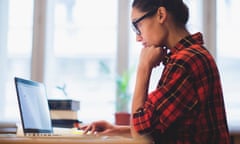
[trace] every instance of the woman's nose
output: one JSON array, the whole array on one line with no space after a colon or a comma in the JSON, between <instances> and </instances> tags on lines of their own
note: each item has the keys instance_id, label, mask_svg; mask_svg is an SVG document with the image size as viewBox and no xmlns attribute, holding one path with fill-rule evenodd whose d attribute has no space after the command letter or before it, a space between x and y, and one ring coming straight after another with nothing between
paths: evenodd
<instances>
[{"instance_id":1,"label":"woman's nose","mask_svg":"<svg viewBox=\"0 0 240 144\"><path fill-rule=\"evenodd\" d=\"M136 41L138 42L142 41L142 36L141 35L137 35L136 33Z\"/></svg>"}]
</instances>

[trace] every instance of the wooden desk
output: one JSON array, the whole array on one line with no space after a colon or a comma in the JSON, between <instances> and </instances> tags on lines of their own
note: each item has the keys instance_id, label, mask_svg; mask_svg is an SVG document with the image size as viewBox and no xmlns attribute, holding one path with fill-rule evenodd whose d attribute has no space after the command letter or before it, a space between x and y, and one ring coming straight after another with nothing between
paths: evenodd
<instances>
[{"instance_id":1,"label":"wooden desk","mask_svg":"<svg viewBox=\"0 0 240 144\"><path fill-rule=\"evenodd\" d=\"M0 135L0 144L150 144L148 141L144 140L136 140L129 138L115 136L113 137L106 136L98 137L94 136L88 137L90 136L82 137L78 137L80 138L75 137L71 138L55 138L57 137L51 138L50 137L44 138L34 138L18 137L15 135Z\"/></svg>"}]
</instances>

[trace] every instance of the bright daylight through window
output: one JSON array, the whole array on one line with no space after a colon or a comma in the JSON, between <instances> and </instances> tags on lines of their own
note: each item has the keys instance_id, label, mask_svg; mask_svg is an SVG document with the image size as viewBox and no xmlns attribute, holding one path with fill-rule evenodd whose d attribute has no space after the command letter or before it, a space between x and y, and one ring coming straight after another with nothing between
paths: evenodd
<instances>
[{"instance_id":1,"label":"bright daylight through window","mask_svg":"<svg viewBox=\"0 0 240 144\"><path fill-rule=\"evenodd\" d=\"M130 28L129 12L130 2L126 0L127 4L121 5L125 0L97 0L92 1L86 0L0 0L0 66L2 69L0 77L0 89L1 93L0 110L0 120L11 120L15 121L19 119L19 115L17 110L17 101L13 78L15 76L30 78L34 76L42 77L41 81L45 83L47 87L47 93L49 98L61 98L66 96L55 87L61 87L66 86L67 97L80 100L80 109L79 118L86 122L98 119L106 119L113 122L115 109L116 81L116 77L118 69L134 68L137 64L139 51L142 45L136 42L136 36ZM239 106L240 102L237 82L240 81L240 51L237 46L238 38L231 35L235 33L240 33L240 20L238 15L240 10L240 4L239 0L217 0L217 22L216 31L217 35L216 48L216 57L223 83L224 96L227 109L227 115L230 122L235 122L240 120ZM185 0L190 8L191 14L188 26L192 32L201 31L208 25L202 25L202 0ZM131 84L129 89L132 94L135 80L135 74L132 74ZM161 69L153 71L153 77L158 77L161 73ZM151 82L150 89L155 89L157 81ZM121 27L122 29L118 28L124 24L129 25L129 27ZM120 14L127 18L122 21ZM118 64L125 60L127 64ZM42 63L42 68L38 65L38 61ZM33 22L41 18L41 22ZM31 55L36 52L38 55ZM33 37L36 35L41 35L38 37ZM39 56L39 51L43 54ZM121 52L121 57L117 54ZM127 35L119 35L119 33ZM35 3L37 7L34 8Z\"/></svg>"}]
</instances>

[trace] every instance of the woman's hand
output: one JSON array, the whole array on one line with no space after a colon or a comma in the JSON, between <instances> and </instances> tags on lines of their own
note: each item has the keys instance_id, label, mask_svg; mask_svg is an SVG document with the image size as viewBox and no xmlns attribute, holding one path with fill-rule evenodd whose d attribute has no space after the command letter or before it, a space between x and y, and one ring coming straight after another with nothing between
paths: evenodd
<instances>
[{"instance_id":1,"label":"woman's hand","mask_svg":"<svg viewBox=\"0 0 240 144\"><path fill-rule=\"evenodd\" d=\"M147 66L151 69L159 65L160 65L160 64L163 59L167 54L167 49L165 48L153 46L149 46L149 47L142 48L140 56L140 61L139 59L140 65Z\"/></svg>"},{"instance_id":2,"label":"woman's hand","mask_svg":"<svg viewBox=\"0 0 240 144\"><path fill-rule=\"evenodd\" d=\"M106 121L102 120L100 121L96 121L91 123L91 124L81 127L79 128L83 130L84 130L84 134L88 134L105 135L120 135L129 136L130 134L130 127L126 126L120 126L114 125Z\"/></svg>"},{"instance_id":3,"label":"woman's hand","mask_svg":"<svg viewBox=\"0 0 240 144\"><path fill-rule=\"evenodd\" d=\"M84 134L90 133L91 134L97 134L102 135L100 134L105 134L109 133L114 130L114 126L106 121L102 121L104 120L100 121L96 121L91 123L91 124L81 127L79 128L83 130L84 130Z\"/></svg>"}]
</instances>

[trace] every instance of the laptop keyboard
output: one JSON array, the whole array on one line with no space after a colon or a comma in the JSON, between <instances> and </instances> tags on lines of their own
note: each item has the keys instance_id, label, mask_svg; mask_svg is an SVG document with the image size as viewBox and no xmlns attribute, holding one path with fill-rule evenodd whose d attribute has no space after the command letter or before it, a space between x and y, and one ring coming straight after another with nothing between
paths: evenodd
<instances>
[{"instance_id":1,"label":"laptop keyboard","mask_svg":"<svg viewBox=\"0 0 240 144\"><path fill-rule=\"evenodd\" d=\"M46 133L25 133L25 136L31 136L29 137L36 136L43 136L41 137L50 136L60 136L60 134Z\"/></svg>"}]
</instances>

